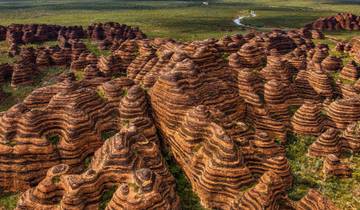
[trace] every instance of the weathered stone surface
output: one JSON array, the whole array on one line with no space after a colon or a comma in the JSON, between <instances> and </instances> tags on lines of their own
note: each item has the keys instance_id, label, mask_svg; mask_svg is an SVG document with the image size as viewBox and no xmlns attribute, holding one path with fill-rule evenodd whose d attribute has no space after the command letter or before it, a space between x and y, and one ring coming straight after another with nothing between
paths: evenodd
<instances>
[{"instance_id":1,"label":"weathered stone surface","mask_svg":"<svg viewBox=\"0 0 360 210\"><path fill-rule=\"evenodd\" d=\"M319 135L321 134L323 130L324 118L321 114L321 105L310 101L305 101L305 103L296 111L291 120L293 131L299 134L310 135Z\"/></svg>"},{"instance_id":2,"label":"weathered stone surface","mask_svg":"<svg viewBox=\"0 0 360 210\"><path fill-rule=\"evenodd\" d=\"M6 191L13 191L24 190L33 185L38 183L43 177L47 169L59 163L65 163L71 166L71 171L80 170L86 157L102 145L101 133L110 129L117 129L116 122L113 117L113 110L105 103L101 99L94 90L76 87L70 83L66 84L61 84L42 88L37 90L32 94L22 103L16 105L2 115L0 121L0 160L1 164L0 183L2 189Z\"/></svg>"},{"instance_id":3,"label":"weathered stone surface","mask_svg":"<svg viewBox=\"0 0 360 210\"><path fill-rule=\"evenodd\" d=\"M354 82L359 79L360 74L360 70L356 63L357 62L352 61L350 62L344 66L340 72L339 77L343 79L348 80L352 82Z\"/></svg>"},{"instance_id":4,"label":"weathered stone surface","mask_svg":"<svg viewBox=\"0 0 360 210\"><path fill-rule=\"evenodd\" d=\"M316 210L338 210L338 208L336 208L335 204L326 197L323 196L319 191L312 189L311 188L308 192L300 201L296 202L295 206L294 206L296 210L305 210L309 209Z\"/></svg>"},{"instance_id":5,"label":"weathered stone surface","mask_svg":"<svg viewBox=\"0 0 360 210\"><path fill-rule=\"evenodd\" d=\"M333 154L331 154L326 156L323 167L323 171L326 176L348 177L351 177L352 171L349 167L349 166L344 163L341 162L339 158L335 155Z\"/></svg>"},{"instance_id":6,"label":"weathered stone surface","mask_svg":"<svg viewBox=\"0 0 360 210\"><path fill-rule=\"evenodd\" d=\"M57 78L60 82L53 85L36 89L23 101L0 115L0 187L6 191L26 190L21 196L17 209L97 209L104 191L115 190L106 209L180 209L179 200L174 190L175 182L165 164L159 146L165 146L164 151L171 153L184 172L204 207L218 209L322 209L331 208L330 203L318 193L312 191L300 201L292 201L287 198L287 191L292 185L293 178L284 147L288 133L317 136L317 140L308 148L309 156L324 157L334 154L339 156L344 150L359 151L360 145L357 123L359 119L358 100L360 91L356 64L352 62L343 68L341 59L329 56L329 46L322 44L315 46L312 37L323 35L320 31L306 28L299 30L260 32L192 42L181 42L168 39L146 39L140 30L115 23L90 25L86 34L81 34L81 28L60 28L56 36L59 42L57 46L34 49L24 47L18 52L20 61L16 64L0 66L0 81L5 84L11 80L17 85L30 84L36 72L46 71L47 66L70 67L74 72L66 71ZM16 47L37 37L47 38L43 27L39 32L32 29L9 33L9 40L20 40ZM325 173L337 175L348 174L344 166L330 159L324 166ZM79 37L87 36L102 50L109 50L105 55L98 57L87 48L88 44ZM120 130L118 134L105 142L101 141ZM95 152L89 167L84 166ZM347 52L345 43L343 51Z\"/></svg>"},{"instance_id":7,"label":"weathered stone surface","mask_svg":"<svg viewBox=\"0 0 360 210\"><path fill-rule=\"evenodd\" d=\"M304 27L309 28L321 30L331 30L329 31L338 30L360 30L360 18L354 14L348 13L338 13L337 15L323 18L325 17L320 18L309 24Z\"/></svg>"},{"instance_id":8,"label":"weathered stone surface","mask_svg":"<svg viewBox=\"0 0 360 210\"><path fill-rule=\"evenodd\" d=\"M360 151L360 135L359 126L358 122L353 122L347 126L342 135L342 145L345 149L353 151L355 153Z\"/></svg>"},{"instance_id":9,"label":"weathered stone surface","mask_svg":"<svg viewBox=\"0 0 360 210\"><path fill-rule=\"evenodd\" d=\"M330 119L334 122L336 127L340 129L345 129L347 125L353 122L360 120L360 99L358 98L352 98L348 99L340 99L336 100L329 105L328 110L328 115Z\"/></svg>"},{"instance_id":10,"label":"weathered stone surface","mask_svg":"<svg viewBox=\"0 0 360 210\"><path fill-rule=\"evenodd\" d=\"M66 164L58 165L50 168L46 176L37 187L27 190L21 197L18 203L17 209L31 208L34 209L95 209L99 208L101 195L107 190L116 189L116 190L106 208L107 209L180 209L179 199L175 192L175 181L168 170L163 160L159 149L155 142L149 140L142 134L142 130L138 130L134 125L127 128L123 128L120 132L105 142L103 146L96 151L89 166L86 171L80 174L71 174Z\"/></svg>"},{"instance_id":11,"label":"weathered stone surface","mask_svg":"<svg viewBox=\"0 0 360 210\"><path fill-rule=\"evenodd\" d=\"M247 191L243 194L234 208L237 209L245 209L254 210L261 209L272 210L279 209L279 200L284 196L283 193L284 184L279 176L272 172L267 172L260 178L259 182L254 187Z\"/></svg>"},{"instance_id":12,"label":"weathered stone surface","mask_svg":"<svg viewBox=\"0 0 360 210\"><path fill-rule=\"evenodd\" d=\"M360 37L356 37L352 39L348 46L348 51L350 51L350 53L354 59L357 63L360 63Z\"/></svg>"},{"instance_id":13,"label":"weathered stone surface","mask_svg":"<svg viewBox=\"0 0 360 210\"><path fill-rule=\"evenodd\" d=\"M11 86L13 87L17 87L23 85L28 85L34 82L33 81L33 80L36 74L36 71L33 66L27 64L27 63L23 61L15 64L14 63L13 69L11 81Z\"/></svg>"}]
</instances>

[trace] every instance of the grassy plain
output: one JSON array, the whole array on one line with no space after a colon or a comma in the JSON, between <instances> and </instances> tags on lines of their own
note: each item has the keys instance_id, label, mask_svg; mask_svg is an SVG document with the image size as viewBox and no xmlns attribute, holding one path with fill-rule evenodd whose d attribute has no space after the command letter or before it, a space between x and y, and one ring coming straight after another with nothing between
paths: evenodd
<instances>
[{"instance_id":1,"label":"grassy plain","mask_svg":"<svg viewBox=\"0 0 360 210\"><path fill-rule=\"evenodd\" d=\"M263 28L297 28L321 16L332 15L336 13L345 11L360 15L360 6L359 1L317 0L303 0L299 1L291 0L209 0L208 6L201 3L206 0L159 1L121 0L4 0L0 0L0 24L6 25L13 23L52 23L68 25L87 25L94 22L115 21L139 27L147 34L152 37L169 37L184 40L204 39L210 37L219 37L225 34L241 33L245 31L242 28L235 25L232 20L242 13L253 10L257 13L257 17L245 20L246 23Z\"/></svg>"},{"instance_id":2,"label":"grassy plain","mask_svg":"<svg viewBox=\"0 0 360 210\"><path fill-rule=\"evenodd\" d=\"M235 25L232 20L240 15L248 14L250 10L255 10L257 17L245 19L244 23L265 31L275 28L289 29L298 28L322 16L334 15L339 12L351 12L360 16L360 0L349 1L345 0L244 0L209 0L209 5L203 5L203 0L161 1L121 0L0 0L0 25L7 25L13 23L41 23L71 25L88 25L94 22L114 21L139 27L150 37L168 37L183 41L197 40L211 37L218 38L226 34L246 33L247 29ZM352 179L331 179L325 180L321 173L322 160L310 158L306 155L307 148L314 139L310 137L296 136L289 136L289 142L286 146L288 158L293 171L295 182L293 188L289 190L289 196L296 200L302 197L310 187L316 188L335 201L340 208L349 210L360 209L359 196L360 198L360 156L356 154L349 154L343 157L343 161L348 161L355 170ZM8 98L0 104L0 112L5 110L22 99L35 88L44 85L47 80L65 70L54 68L41 75L34 85L14 90L6 83L2 89L8 94ZM191 187L178 166L172 161L171 157L166 157L171 171L177 179L178 184L177 189L182 200L184 209L201 209L197 197L190 191ZM11 209L15 207L18 196L13 194L0 197L0 208ZM325 32L329 36L339 39L347 39L360 34L360 32ZM7 58L6 53L9 46L4 42L0 42L0 63L11 62L15 59ZM86 42L89 48L93 50L97 55L102 54L91 43ZM332 44L330 40L323 41Z\"/></svg>"}]
</instances>

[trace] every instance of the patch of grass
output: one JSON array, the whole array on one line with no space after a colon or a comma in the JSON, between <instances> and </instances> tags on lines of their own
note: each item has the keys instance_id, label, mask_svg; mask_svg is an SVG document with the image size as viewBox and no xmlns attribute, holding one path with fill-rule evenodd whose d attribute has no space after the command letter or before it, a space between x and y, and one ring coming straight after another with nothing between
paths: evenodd
<instances>
[{"instance_id":1,"label":"patch of grass","mask_svg":"<svg viewBox=\"0 0 360 210\"><path fill-rule=\"evenodd\" d=\"M65 70L65 69L58 67L50 67L52 68L45 69L40 72L34 79L34 81L32 85L22 86L20 86L16 88L11 87L10 82L8 82L2 85L2 89L5 93L6 94L6 98L0 105L0 111L5 111L17 103L19 103L23 101L34 89L41 87L45 85L49 85L54 84L56 80L56 76L57 76Z\"/></svg>"},{"instance_id":2,"label":"patch of grass","mask_svg":"<svg viewBox=\"0 0 360 210\"><path fill-rule=\"evenodd\" d=\"M97 44L93 42L89 39L85 39L87 40L83 40L83 41L86 46L88 50L98 57L102 55L107 56L111 54L111 51L109 50L101 50L99 49Z\"/></svg>"},{"instance_id":3,"label":"patch of grass","mask_svg":"<svg viewBox=\"0 0 360 210\"><path fill-rule=\"evenodd\" d=\"M77 81L79 81L83 80L84 76L84 72L82 71L74 71L74 74Z\"/></svg>"},{"instance_id":4,"label":"patch of grass","mask_svg":"<svg viewBox=\"0 0 360 210\"><path fill-rule=\"evenodd\" d=\"M340 52L336 50L336 45L337 41L333 40L328 36L324 39L313 40L315 44L327 44L329 47L329 55L331 56L335 56L342 59L343 63L344 66L352 60L351 56L348 53L344 52ZM340 31L339 33L338 31L339 36L335 38L336 39L340 41L346 41L349 39L347 38L341 38L346 36L344 35L352 32L344 31ZM341 33L344 36L340 36ZM360 31L359 34L360 36Z\"/></svg>"},{"instance_id":5,"label":"patch of grass","mask_svg":"<svg viewBox=\"0 0 360 210\"><path fill-rule=\"evenodd\" d=\"M5 41L1 41L0 44L0 64L7 63L12 63L17 59L14 57L8 57L8 52L10 45Z\"/></svg>"},{"instance_id":6,"label":"patch of grass","mask_svg":"<svg viewBox=\"0 0 360 210\"><path fill-rule=\"evenodd\" d=\"M343 84L348 84L352 85L355 84L356 81L353 81L345 79L340 77L340 72L335 72L331 74L330 75L334 81L338 81L342 83Z\"/></svg>"},{"instance_id":7,"label":"patch of grass","mask_svg":"<svg viewBox=\"0 0 360 210\"><path fill-rule=\"evenodd\" d=\"M129 90L125 89L124 88L122 96L125 97L128 95L128 91Z\"/></svg>"},{"instance_id":8,"label":"patch of grass","mask_svg":"<svg viewBox=\"0 0 360 210\"><path fill-rule=\"evenodd\" d=\"M6 210L11 210L15 209L17 202L19 198L19 194L8 194L0 196L0 209L1 207L4 208Z\"/></svg>"},{"instance_id":9,"label":"patch of grass","mask_svg":"<svg viewBox=\"0 0 360 210\"><path fill-rule=\"evenodd\" d=\"M85 158L84 163L84 168L85 170L89 168L92 158L92 156L89 156Z\"/></svg>"},{"instance_id":10,"label":"patch of grass","mask_svg":"<svg viewBox=\"0 0 360 210\"><path fill-rule=\"evenodd\" d=\"M6 99L0 104L0 111L5 111L17 103L18 103L22 102L24 98L36 88L35 86L22 86L15 89L10 86L10 83L7 83L3 85L2 88L6 95Z\"/></svg>"},{"instance_id":11,"label":"patch of grass","mask_svg":"<svg viewBox=\"0 0 360 210\"><path fill-rule=\"evenodd\" d=\"M60 139L60 136L56 134L54 134L49 136L48 135L47 139L51 144L55 146L59 143Z\"/></svg>"},{"instance_id":12,"label":"patch of grass","mask_svg":"<svg viewBox=\"0 0 360 210\"><path fill-rule=\"evenodd\" d=\"M106 100L106 96L104 90L102 88L98 88L96 91L99 97L105 100Z\"/></svg>"},{"instance_id":13,"label":"patch of grass","mask_svg":"<svg viewBox=\"0 0 360 210\"><path fill-rule=\"evenodd\" d=\"M101 132L101 138L104 142L105 141L116 134L118 132L115 130L108 130Z\"/></svg>"},{"instance_id":14,"label":"patch of grass","mask_svg":"<svg viewBox=\"0 0 360 210\"><path fill-rule=\"evenodd\" d=\"M164 157L168 165L170 171L175 178L176 180L176 190L179 196L181 201L181 205L183 209L200 210L206 210L201 205L198 197L192 190L191 184L190 183L183 172L180 167L173 158L171 153L167 153Z\"/></svg>"},{"instance_id":15,"label":"patch of grass","mask_svg":"<svg viewBox=\"0 0 360 210\"><path fill-rule=\"evenodd\" d=\"M356 36L360 36L360 31L325 31L324 33L327 37L337 39L337 40L348 41L353 37ZM358 15L360 15L359 12Z\"/></svg>"},{"instance_id":16,"label":"patch of grass","mask_svg":"<svg viewBox=\"0 0 360 210\"><path fill-rule=\"evenodd\" d=\"M102 195L100 199L100 203L99 210L103 210L105 209L107 205L110 201L117 188L117 185L116 187L115 185L110 188L106 190L102 193Z\"/></svg>"}]
</instances>

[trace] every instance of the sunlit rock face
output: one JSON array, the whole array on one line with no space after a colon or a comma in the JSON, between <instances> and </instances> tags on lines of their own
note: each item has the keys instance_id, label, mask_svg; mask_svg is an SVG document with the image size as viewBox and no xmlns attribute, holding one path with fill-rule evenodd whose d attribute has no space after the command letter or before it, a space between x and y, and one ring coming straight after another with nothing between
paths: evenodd
<instances>
[{"instance_id":1,"label":"sunlit rock face","mask_svg":"<svg viewBox=\"0 0 360 210\"><path fill-rule=\"evenodd\" d=\"M337 15L323 18L320 18L309 24L304 27L308 28L322 30L328 30L332 31L337 30L360 30L360 17L354 14L348 13L338 13Z\"/></svg>"}]
</instances>

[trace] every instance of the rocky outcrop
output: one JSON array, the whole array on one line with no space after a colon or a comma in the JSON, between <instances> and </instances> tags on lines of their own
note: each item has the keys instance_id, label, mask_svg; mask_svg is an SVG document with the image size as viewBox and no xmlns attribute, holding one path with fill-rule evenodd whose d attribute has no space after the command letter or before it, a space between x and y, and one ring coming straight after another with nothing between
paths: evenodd
<instances>
[{"instance_id":1,"label":"rocky outcrop","mask_svg":"<svg viewBox=\"0 0 360 210\"><path fill-rule=\"evenodd\" d=\"M348 125L342 134L342 144L345 149L353 151L355 153L360 151L360 135L359 126L358 122L353 122Z\"/></svg>"},{"instance_id":2,"label":"rocky outcrop","mask_svg":"<svg viewBox=\"0 0 360 210\"><path fill-rule=\"evenodd\" d=\"M9 43L20 44L26 44L38 42L42 42L55 40L59 37L74 38L84 38L85 34L81 26L62 26L58 25L38 24L12 24L6 27L7 34L6 32L6 39Z\"/></svg>"},{"instance_id":3,"label":"rocky outcrop","mask_svg":"<svg viewBox=\"0 0 360 210\"><path fill-rule=\"evenodd\" d=\"M313 101L320 101L320 98L318 94L314 89L310 83L308 79L309 75L309 71L304 70L300 70L302 71L299 71L295 78L294 85L295 85L295 89L299 98L306 100ZM316 84L317 81L316 80L313 84L313 85ZM323 73L322 75L321 73L320 76L324 77ZM325 80L326 81L327 81L326 77Z\"/></svg>"},{"instance_id":4,"label":"rocky outcrop","mask_svg":"<svg viewBox=\"0 0 360 210\"><path fill-rule=\"evenodd\" d=\"M36 65L41 68L45 67L49 67L52 64L51 57L48 50L47 49L43 49L39 51L38 52L36 58Z\"/></svg>"},{"instance_id":5,"label":"rocky outcrop","mask_svg":"<svg viewBox=\"0 0 360 210\"><path fill-rule=\"evenodd\" d=\"M100 77L101 77L105 76L103 74L98 68L96 64L90 64L86 66L84 70L84 78L82 79L87 80L91 80L96 79Z\"/></svg>"},{"instance_id":6,"label":"rocky outcrop","mask_svg":"<svg viewBox=\"0 0 360 210\"><path fill-rule=\"evenodd\" d=\"M99 209L101 196L107 191L111 190L115 191L110 200L106 205L106 209L180 209L179 199L175 192L175 181L166 167L157 144L144 137L142 130L138 130L135 126L130 125L128 128L124 128L117 134L113 137L107 140L101 148L96 151L89 166L86 171L80 174L71 174L67 165L59 165L55 166L49 170L46 177L35 188L31 188L22 195L18 203L17 208L22 209L32 208L33 209Z\"/></svg>"},{"instance_id":7,"label":"rocky outcrop","mask_svg":"<svg viewBox=\"0 0 360 210\"><path fill-rule=\"evenodd\" d=\"M308 70L307 79L309 83L309 84L316 93L321 96L326 97L332 97L334 93L332 85L332 81L322 66L315 64L315 65L314 69L312 69Z\"/></svg>"},{"instance_id":8,"label":"rocky outcrop","mask_svg":"<svg viewBox=\"0 0 360 210\"><path fill-rule=\"evenodd\" d=\"M106 57L105 56L101 56L98 62L98 67L100 71L104 73L105 76L110 76L120 74L125 71L121 68L121 64L120 60L117 57L113 55L110 55Z\"/></svg>"},{"instance_id":9,"label":"rocky outcrop","mask_svg":"<svg viewBox=\"0 0 360 210\"><path fill-rule=\"evenodd\" d=\"M80 58L78 57L83 53L87 51L87 47L86 46L82 41L78 40L71 40L71 61L75 61ZM86 59L87 58L83 59L86 60Z\"/></svg>"},{"instance_id":10,"label":"rocky outcrop","mask_svg":"<svg viewBox=\"0 0 360 210\"><path fill-rule=\"evenodd\" d=\"M360 120L360 102L359 98L351 98L347 99L340 99L336 100L329 105L327 114L330 120L334 122L336 127L340 129L345 129L347 125L353 122Z\"/></svg>"},{"instance_id":11,"label":"rocky outcrop","mask_svg":"<svg viewBox=\"0 0 360 210\"><path fill-rule=\"evenodd\" d=\"M322 67L325 72L336 72L340 70L343 66L342 65L342 60L340 58L333 56L327 56L321 63Z\"/></svg>"},{"instance_id":12,"label":"rocky outcrop","mask_svg":"<svg viewBox=\"0 0 360 210\"><path fill-rule=\"evenodd\" d=\"M127 69L127 68L130 64L136 57L138 54L138 45L135 40L128 40L126 41L125 41L120 45L118 49L113 52L115 56L117 56L119 60L120 62L121 60L121 68L123 69Z\"/></svg>"},{"instance_id":13,"label":"rocky outcrop","mask_svg":"<svg viewBox=\"0 0 360 210\"><path fill-rule=\"evenodd\" d=\"M350 50L349 48L350 54L357 63L360 63L360 37L356 37L352 39L348 46L349 46Z\"/></svg>"},{"instance_id":14,"label":"rocky outcrop","mask_svg":"<svg viewBox=\"0 0 360 210\"><path fill-rule=\"evenodd\" d=\"M228 53L234 53L239 50L242 45L246 42L241 34L236 34L236 35L230 36L227 35L218 40L215 44L217 49L221 52Z\"/></svg>"},{"instance_id":15,"label":"rocky outcrop","mask_svg":"<svg viewBox=\"0 0 360 210\"><path fill-rule=\"evenodd\" d=\"M338 13L337 15L328 17L323 17L318 19L313 22L306 25L305 28L323 30L327 30L331 31L336 30L360 30L360 17L350 13Z\"/></svg>"},{"instance_id":16,"label":"rocky outcrop","mask_svg":"<svg viewBox=\"0 0 360 210\"><path fill-rule=\"evenodd\" d=\"M277 174L284 183L284 189L291 184L290 170L282 149L272 140L272 136L260 131L278 132L278 128L263 108L254 107L250 116L255 122L256 128L260 132L253 142L249 140L251 132L243 121L245 117L245 102L237 96L237 86L230 73L220 69L221 63L216 60L216 51L197 45L193 43L183 49L189 49L181 56L176 51L172 57L180 60L173 67L162 74L149 92L156 123L169 147L192 184L194 191L199 195L201 202L205 207L212 208L229 209L234 206L239 198L237 194L241 192L241 187L254 182L253 174L260 176L268 171ZM222 193L214 193L221 189ZM237 64L231 64L235 69Z\"/></svg>"},{"instance_id":17,"label":"rocky outcrop","mask_svg":"<svg viewBox=\"0 0 360 210\"><path fill-rule=\"evenodd\" d=\"M266 60L266 57L264 53L263 49L260 48L260 46L254 43L247 43L243 45L242 46L238 52L237 52L240 58L241 65L242 67L255 68L261 67L265 64Z\"/></svg>"},{"instance_id":18,"label":"rocky outcrop","mask_svg":"<svg viewBox=\"0 0 360 210\"><path fill-rule=\"evenodd\" d=\"M88 53L84 52L82 53L81 53L77 59L72 61L71 66L70 65L71 70L76 71L82 70L90 63L87 60Z\"/></svg>"},{"instance_id":19,"label":"rocky outcrop","mask_svg":"<svg viewBox=\"0 0 360 210\"><path fill-rule=\"evenodd\" d=\"M137 115L137 117L141 117L148 116L147 113L147 105L146 101L145 96L142 89L138 90L141 93L135 92L138 93L137 95L133 96L132 92L130 92L130 88L132 90L138 86L133 86L135 87L131 88L134 84L134 82L130 79L125 77L121 77L109 81L104 83L98 88L103 97L115 108L117 109L122 98L125 100L131 96L131 100L129 101L124 102L128 106L132 106L137 107L140 103L142 106L137 109L137 111L143 113L143 115ZM125 120L130 120L130 118L124 118L124 116L121 117ZM132 110L128 112L135 111L133 110ZM142 95L140 97L138 94Z\"/></svg>"},{"instance_id":20,"label":"rocky outcrop","mask_svg":"<svg viewBox=\"0 0 360 210\"><path fill-rule=\"evenodd\" d=\"M65 163L69 165L74 172L81 169L85 158L102 145L102 133L109 130L117 129L116 122L113 116L114 110L109 107L93 90L77 87L69 81L67 84L62 84L46 87L36 91L25 100L23 104L17 104L2 115L0 121L0 162L1 166L0 181L1 188L5 191L15 191L24 190L31 186L38 183L44 176L48 168L60 163Z\"/></svg>"},{"instance_id":21,"label":"rocky outcrop","mask_svg":"<svg viewBox=\"0 0 360 210\"><path fill-rule=\"evenodd\" d=\"M311 58L314 63L318 64L322 63L322 62L326 57L327 59L329 54L328 50L328 47L326 46L318 45L315 49L313 56ZM331 57L329 57L329 60L325 62L327 64L328 62L330 66L332 63Z\"/></svg>"},{"instance_id":22,"label":"rocky outcrop","mask_svg":"<svg viewBox=\"0 0 360 210\"><path fill-rule=\"evenodd\" d=\"M174 190L175 182L165 164L159 148L160 144L171 154L184 172L204 207L218 209L286 209L285 205L294 209L331 209L320 194L312 191L300 201L292 201L287 198L287 191L292 185L293 178L284 147L288 133L319 136L308 149L309 156L328 157L333 154L340 155L344 150L359 151L358 117L358 95L360 91L356 64L352 62L343 68L340 59L329 56L329 46L323 44L315 45L310 37L323 35L320 31L308 29L284 31L256 32L245 35L226 36L219 40L213 39L190 42L179 42L168 39L147 39L136 29L114 23L94 24L88 28L87 35L102 50L109 50L107 56L96 57L81 40L80 29L59 29L57 46L34 49L22 47L18 54L19 62L14 67L7 65L0 66L0 81L5 84L11 79L20 85L32 81L36 72L43 72L46 66L68 66L75 72L66 71L56 79L61 82L34 90L23 102L0 114L0 188L6 192L23 191L17 209L97 209L100 205L108 209L180 209L179 201ZM345 174L345 168L333 158L323 165L327 174ZM46 36L41 31L38 35L27 29L20 37L30 43L34 36ZM111 194L109 203L102 203L103 195ZM22 74L21 68L31 68L31 74ZM75 73L83 73L83 77L76 82ZM9 39L18 40L16 32L9 35ZM90 166L87 164L94 153ZM120 130L116 136L107 138ZM336 74L341 70L339 79Z\"/></svg>"},{"instance_id":23,"label":"rocky outcrop","mask_svg":"<svg viewBox=\"0 0 360 210\"><path fill-rule=\"evenodd\" d=\"M256 210L261 209L268 210L279 209L279 200L281 200L284 195L284 184L279 176L272 172L266 172L259 180L259 181L255 186L244 193L241 197L238 202L233 209L243 209Z\"/></svg>"},{"instance_id":24,"label":"rocky outcrop","mask_svg":"<svg viewBox=\"0 0 360 210\"><path fill-rule=\"evenodd\" d=\"M281 57L274 54L267 56L267 62L266 67L261 70L260 72L263 77L266 81L268 81L272 79L278 80L282 82L286 85L287 84L289 84L292 76L290 71L287 67L286 63L281 58Z\"/></svg>"},{"instance_id":25,"label":"rocky outcrop","mask_svg":"<svg viewBox=\"0 0 360 210\"><path fill-rule=\"evenodd\" d=\"M12 87L16 87L24 85L28 85L34 82L33 81L33 80L36 74L36 71L33 66L29 65L25 62L20 62L15 64L14 63L13 69L11 81L11 85Z\"/></svg>"},{"instance_id":26,"label":"rocky outcrop","mask_svg":"<svg viewBox=\"0 0 360 210\"><path fill-rule=\"evenodd\" d=\"M71 49L69 48L65 49L60 49L56 51L52 54L51 53L51 58L54 64L54 65L59 66L65 66L70 64L71 58Z\"/></svg>"},{"instance_id":27,"label":"rocky outcrop","mask_svg":"<svg viewBox=\"0 0 360 210\"><path fill-rule=\"evenodd\" d=\"M326 176L348 177L351 177L352 171L349 167L349 166L344 163L341 162L339 158L335 155L333 154L331 154L326 156L323 167L323 171Z\"/></svg>"},{"instance_id":28,"label":"rocky outcrop","mask_svg":"<svg viewBox=\"0 0 360 210\"><path fill-rule=\"evenodd\" d=\"M124 24L120 24L115 22L107 22L105 23L94 23L88 26L87 29L87 33L90 38L95 41L107 40L111 41L116 40L139 39L143 39L147 37L146 36L139 28L135 28Z\"/></svg>"}]
</instances>

